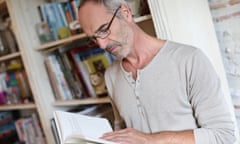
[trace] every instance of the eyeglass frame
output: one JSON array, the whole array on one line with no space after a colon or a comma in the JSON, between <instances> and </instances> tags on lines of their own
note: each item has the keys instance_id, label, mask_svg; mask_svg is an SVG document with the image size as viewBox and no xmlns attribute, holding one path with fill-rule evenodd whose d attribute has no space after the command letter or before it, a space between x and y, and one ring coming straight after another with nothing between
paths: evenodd
<instances>
[{"instance_id":1,"label":"eyeglass frame","mask_svg":"<svg viewBox=\"0 0 240 144\"><path fill-rule=\"evenodd\" d=\"M105 29L103 29L101 28L105 26L104 24L102 25L96 30L95 35L92 36L88 38L91 42L97 43L97 38L104 39L109 36L111 32L110 28L112 24L114 19L116 16L118 12L121 7L121 4L115 11L113 15L113 16L110 21Z\"/></svg>"}]
</instances>

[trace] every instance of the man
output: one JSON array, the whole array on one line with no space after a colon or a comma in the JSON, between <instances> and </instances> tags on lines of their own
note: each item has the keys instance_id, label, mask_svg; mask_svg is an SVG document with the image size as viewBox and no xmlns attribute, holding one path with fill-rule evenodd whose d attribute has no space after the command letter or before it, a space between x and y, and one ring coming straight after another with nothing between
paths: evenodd
<instances>
[{"instance_id":1,"label":"man","mask_svg":"<svg viewBox=\"0 0 240 144\"><path fill-rule=\"evenodd\" d=\"M220 82L213 68L206 57L199 49L189 46L169 41L154 38L143 32L134 22L131 11L124 0L81 0L81 4L79 8L79 21L81 26L90 39L102 48L110 53L118 59L105 73L106 82L115 112L116 124L120 123L122 118L125 123L127 128L104 134L101 138L123 144L222 144L231 144L235 141L234 130L234 123L231 117L231 113L228 107L221 90Z\"/></svg>"}]
</instances>

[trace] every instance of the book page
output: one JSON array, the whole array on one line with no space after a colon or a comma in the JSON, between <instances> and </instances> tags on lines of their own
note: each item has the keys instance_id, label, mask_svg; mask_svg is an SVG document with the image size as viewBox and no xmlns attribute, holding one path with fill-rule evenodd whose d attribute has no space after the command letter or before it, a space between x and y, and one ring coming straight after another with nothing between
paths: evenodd
<instances>
[{"instance_id":1,"label":"book page","mask_svg":"<svg viewBox=\"0 0 240 144\"><path fill-rule=\"evenodd\" d=\"M90 141L93 141L101 143L107 143L103 140L99 139L104 133L112 131L110 124L107 119L103 118L94 117L71 113L70 112L58 111L54 111L54 116L56 123L57 128L59 132L60 138L62 143L66 141L66 140L79 138L80 139L86 139ZM78 144L81 140L77 140Z\"/></svg>"},{"instance_id":2,"label":"book page","mask_svg":"<svg viewBox=\"0 0 240 144\"><path fill-rule=\"evenodd\" d=\"M64 144L117 144L113 142L112 142L97 138L89 137L80 138L80 136L74 135L73 135L69 137L65 140Z\"/></svg>"}]
</instances>

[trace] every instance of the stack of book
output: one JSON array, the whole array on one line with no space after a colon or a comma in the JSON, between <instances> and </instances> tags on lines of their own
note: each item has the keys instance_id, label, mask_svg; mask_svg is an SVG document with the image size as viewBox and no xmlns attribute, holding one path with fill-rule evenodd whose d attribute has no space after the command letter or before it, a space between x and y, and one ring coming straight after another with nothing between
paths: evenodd
<instances>
[{"instance_id":1,"label":"stack of book","mask_svg":"<svg viewBox=\"0 0 240 144\"><path fill-rule=\"evenodd\" d=\"M11 138L16 136L16 129L15 129L13 116L11 112L0 112L0 143L4 142L8 142L7 141L6 137Z\"/></svg>"},{"instance_id":2,"label":"stack of book","mask_svg":"<svg viewBox=\"0 0 240 144\"><path fill-rule=\"evenodd\" d=\"M86 98L93 97L99 97L107 95L106 90L104 79L104 73L107 67L109 67L114 60L112 56L101 49L96 47L90 48L86 46L80 46L82 47L73 48L67 49L69 48L58 48L58 50L50 54L45 58L45 62L49 77L51 84L52 82L52 87L55 94L55 98L58 100L66 100ZM95 84L97 83L101 84L101 90L99 85Z\"/></svg>"},{"instance_id":3,"label":"stack of book","mask_svg":"<svg viewBox=\"0 0 240 144\"><path fill-rule=\"evenodd\" d=\"M44 138L43 135L42 130L40 124L40 123L36 114L37 113L32 113L31 116L25 118L21 118L19 119L14 122L16 129L19 141L22 142L24 142L26 144L44 144L46 143Z\"/></svg>"},{"instance_id":4,"label":"stack of book","mask_svg":"<svg viewBox=\"0 0 240 144\"><path fill-rule=\"evenodd\" d=\"M40 5L38 8L39 12L42 22L42 24L47 24L50 29L51 32L50 33L53 41L66 38L70 36L76 35L76 34L80 33L80 26L78 22L78 14L77 9L80 3L80 0L73 0L69 1L59 2L54 2ZM40 34L39 37L42 37ZM38 32L41 30L37 30ZM44 28L42 27L41 27L39 28Z\"/></svg>"},{"instance_id":5,"label":"stack of book","mask_svg":"<svg viewBox=\"0 0 240 144\"><path fill-rule=\"evenodd\" d=\"M20 59L14 59L4 63L4 71L0 72L0 104L20 104L32 102L32 94L30 88L30 87L26 73L23 67L22 63Z\"/></svg>"}]
</instances>

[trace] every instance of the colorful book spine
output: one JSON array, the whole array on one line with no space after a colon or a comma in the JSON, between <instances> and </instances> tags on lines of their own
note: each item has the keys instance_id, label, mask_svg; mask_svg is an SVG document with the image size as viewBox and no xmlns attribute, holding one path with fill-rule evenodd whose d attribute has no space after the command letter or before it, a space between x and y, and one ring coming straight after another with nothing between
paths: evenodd
<instances>
[{"instance_id":1,"label":"colorful book spine","mask_svg":"<svg viewBox=\"0 0 240 144\"><path fill-rule=\"evenodd\" d=\"M50 4L45 4L44 7L45 13L46 11L47 22L52 32L52 33L54 40L58 40L58 33L57 26L57 22L54 12L52 5L49 3Z\"/></svg>"}]
</instances>

